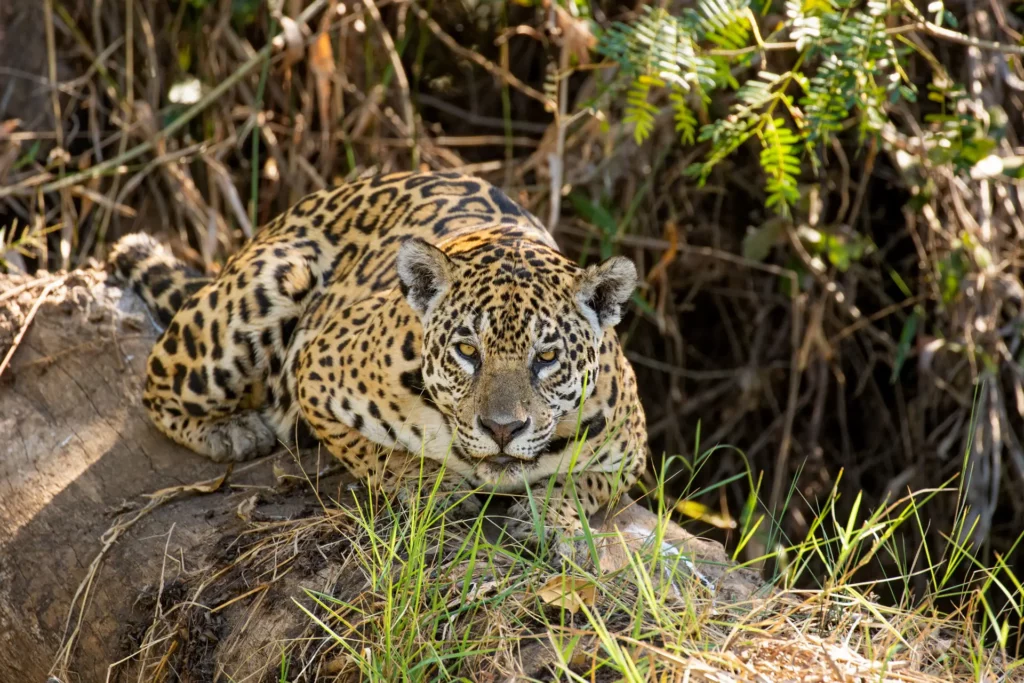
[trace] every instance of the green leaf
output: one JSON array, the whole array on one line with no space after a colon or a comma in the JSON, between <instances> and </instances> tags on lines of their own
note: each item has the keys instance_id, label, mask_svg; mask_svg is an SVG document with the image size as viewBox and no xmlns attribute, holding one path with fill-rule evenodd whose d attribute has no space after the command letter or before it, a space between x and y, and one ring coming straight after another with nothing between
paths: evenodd
<instances>
[{"instance_id":1,"label":"green leaf","mask_svg":"<svg viewBox=\"0 0 1024 683\"><path fill-rule=\"evenodd\" d=\"M917 305L904 324L897 347L890 382L894 385L898 379L901 370L909 353L912 344L916 336L919 324L923 316L923 310Z\"/></svg>"},{"instance_id":2,"label":"green leaf","mask_svg":"<svg viewBox=\"0 0 1024 683\"><path fill-rule=\"evenodd\" d=\"M967 273L967 265L962 251L958 249L952 252L938 263L938 283L943 305L947 306L953 302L960 293L963 280Z\"/></svg>"},{"instance_id":3,"label":"green leaf","mask_svg":"<svg viewBox=\"0 0 1024 683\"><path fill-rule=\"evenodd\" d=\"M177 55L178 67L181 72L186 73L189 71L192 63L192 53L191 44L187 43L184 43L179 46Z\"/></svg>"},{"instance_id":4,"label":"green leaf","mask_svg":"<svg viewBox=\"0 0 1024 683\"><path fill-rule=\"evenodd\" d=\"M909 298L913 296L913 293L900 274L890 267L888 270L890 277L904 295Z\"/></svg>"},{"instance_id":5,"label":"green leaf","mask_svg":"<svg viewBox=\"0 0 1024 683\"><path fill-rule=\"evenodd\" d=\"M978 137L965 142L962 148L956 165L972 166L982 159L988 156L997 145L996 141L986 137Z\"/></svg>"},{"instance_id":6,"label":"green leaf","mask_svg":"<svg viewBox=\"0 0 1024 683\"><path fill-rule=\"evenodd\" d=\"M260 8L264 0L231 0L231 15L234 22L240 26L247 26L253 23L257 19Z\"/></svg>"},{"instance_id":7,"label":"green leaf","mask_svg":"<svg viewBox=\"0 0 1024 683\"><path fill-rule=\"evenodd\" d=\"M870 239L855 233L849 236L832 234L824 234L821 246L830 263L842 272L846 272L852 264L861 260L873 247Z\"/></svg>"},{"instance_id":8,"label":"green leaf","mask_svg":"<svg viewBox=\"0 0 1024 683\"><path fill-rule=\"evenodd\" d=\"M618 222L606 208L593 202L588 198L577 191L571 191L568 197L575 211L590 223L596 226L606 235L616 235L618 228Z\"/></svg>"},{"instance_id":9,"label":"green leaf","mask_svg":"<svg viewBox=\"0 0 1024 683\"><path fill-rule=\"evenodd\" d=\"M41 140L36 139L32 144L27 152L16 160L12 166L12 170L18 170L35 162L38 156L41 144Z\"/></svg>"},{"instance_id":10,"label":"green leaf","mask_svg":"<svg viewBox=\"0 0 1024 683\"><path fill-rule=\"evenodd\" d=\"M1018 179L1024 179L1024 157L1020 156L1011 156L1002 159L1003 165L1002 174L1011 178Z\"/></svg>"},{"instance_id":11,"label":"green leaf","mask_svg":"<svg viewBox=\"0 0 1024 683\"><path fill-rule=\"evenodd\" d=\"M802 261L791 253L787 259L784 267L788 270L796 273L795 283L792 277L779 275L779 290L781 294L789 298L803 290L805 286L804 283L805 279L809 274ZM794 284L797 286L797 291L793 293L792 289Z\"/></svg>"},{"instance_id":12,"label":"green leaf","mask_svg":"<svg viewBox=\"0 0 1024 683\"><path fill-rule=\"evenodd\" d=\"M658 314L655 310L639 292L634 292L631 298L634 305L641 311L647 315L654 317Z\"/></svg>"},{"instance_id":13,"label":"green leaf","mask_svg":"<svg viewBox=\"0 0 1024 683\"><path fill-rule=\"evenodd\" d=\"M775 245L779 243L784 234L784 221L773 219L758 227L749 230L743 240L742 245L742 255L747 259L760 262L766 259Z\"/></svg>"},{"instance_id":14,"label":"green leaf","mask_svg":"<svg viewBox=\"0 0 1024 683\"><path fill-rule=\"evenodd\" d=\"M846 242L838 239L832 236L828 236L825 241L826 249L826 254L830 262L841 272L846 272L849 268L853 260L852 255Z\"/></svg>"}]
</instances>

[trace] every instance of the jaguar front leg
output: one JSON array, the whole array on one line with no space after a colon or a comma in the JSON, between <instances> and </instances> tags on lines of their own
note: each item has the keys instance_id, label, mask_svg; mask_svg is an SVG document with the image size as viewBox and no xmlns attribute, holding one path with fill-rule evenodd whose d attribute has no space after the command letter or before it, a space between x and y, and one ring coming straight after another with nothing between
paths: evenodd
<instances>
[{"instance_id":1,"label":"jaguar front leg","mask_svg":"<svg viewBox=\"0 0 1024 683\"><path fill-rule=\"evenodd\" d=\"M379 489L388 495L392 495L408 506L419 505L432 497L441 509L452 511L461 516L476 516L481 512L481 506L474 496L468 482L444 469L441 463L395 449L389 449L371 441L357 431L337 422L321 422L314 416L310 421L311 427L328 451L342 462L351 474L372 489Z\"/></svg>"},{"instance_id":2,"label":"jaguar front leg","mask_svg":"<svg viewBox=\"0 0 1024 683\"><path fill-rule=\"evenodd\" d=\"M534 484L522 498L509 509L505 531L514 539L527 544L535 544L542 535L557 556L579 562L585 560L589 553L589 545L585 536L581 513L588 518L611 503L635 481L635 477L614 472L582 472L574 475L558 475L553 482Z\"/></svg>"}]
</instances>

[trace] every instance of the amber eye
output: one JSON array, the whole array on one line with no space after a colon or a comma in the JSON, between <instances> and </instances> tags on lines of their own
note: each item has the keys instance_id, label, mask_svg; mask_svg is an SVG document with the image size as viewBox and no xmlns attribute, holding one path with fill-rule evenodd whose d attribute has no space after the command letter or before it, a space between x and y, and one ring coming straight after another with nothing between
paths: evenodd
<instances>
[{"instance_id":1,"label":"amber eye","mask_svg":"<svg viewBox=\"0 0 1024 683\"><path fill-rule=\"evenodd\" d=\"M537 354L536 360L542 363L551 363L555 360L557 355L556 350L552 349L552 350L545 351Z\"/></svg>"},{"instance_id":2,"label":"amber eye","mask_svg":"<svg viewBox=\"0 0 1024 683\"><path fill-rule=\"evenodd\" d=\"M456 347L459 354L468 359L472 360L476 360L478 356L478 350L473 345L463 342L459 342Z\"/></svg>"}]
</instances>

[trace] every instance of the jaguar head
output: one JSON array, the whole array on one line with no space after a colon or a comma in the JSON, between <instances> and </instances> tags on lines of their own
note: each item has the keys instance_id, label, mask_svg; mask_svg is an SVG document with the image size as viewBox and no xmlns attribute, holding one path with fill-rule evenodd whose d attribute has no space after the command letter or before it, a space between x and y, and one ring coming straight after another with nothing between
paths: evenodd
<instances>
[{"instance_id":1,"label":"jaguar head","mask_svg":"<svg viewBox=\"0 0 1024 683\"><path fill-rule=\"evenodd\" d=\"M442 249L414 238L401 245L396 264L403 294L420 318L423 326L422 370L425 388L455 434L453 447L462 458L494 469L527 464L546 452L561 421L576 420L581 403L593 394L600 374L602 339L619 321L637 282L636 267L622 256L583 269L549 247L525 240L489 241L461 249Z\"/></svg>"}]
</instances>

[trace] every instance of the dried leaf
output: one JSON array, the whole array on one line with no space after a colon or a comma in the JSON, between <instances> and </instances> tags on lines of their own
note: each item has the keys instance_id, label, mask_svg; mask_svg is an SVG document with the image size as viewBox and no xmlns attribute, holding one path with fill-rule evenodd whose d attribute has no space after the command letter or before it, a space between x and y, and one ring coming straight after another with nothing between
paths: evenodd
<instances>
[{"instance_id":1,"label":"dried leaf","mask_svg":"<svg viewBox=\"0 0 1024 683\"><path fill-rule=\"evenodd\" d=\"M244 521L249 522L251 521L252 513L255 508L259 498L259 494L253 494L241 502L236 509L237 516Z\"/></svg>"},{"instance_id":2,"label":"dried leaf","mask_svg":"<svg viewBox=\"0 0 1024 683\"><path fill-rule=\"evenodd\" d=\"M596 586L590 581L583 578L560 575L553 577L537 591L537 596L547 604L556 605L574 614L583 606L592 606L596 599Z\"/></svg>"},{"instance_id":3,"label":"dried leaf","mask_svg":"<svg viewBox=\"0 0 1024 683\"><path fill-rule=\"evenodd\" d=\"M590 51L597 46L597 39L591 30L590 25L586 19L574 17L562 7L555 5L555 18L557 26L562 35L564 47L574 56L580 65L586 65L590 63Z\"/></svg>"},{"instance_id":4,"label":"dried leaf","mask_svg":"<svg viewBox=\"0 0 1024 683\"><path fill-rule=\"evenodd\" d=\"M220 488L232 472L233 466L229 466L223 475L214 479L183 485L165 488L149 494L145 494L146 498L154 499L171 496L175 496L188 493L196 493L205 494L214 492L220 489Z\"/></svg>"},{"instance_id":5,"label":"dried leaf","mask_svg":"<svg viewBox=\"0 0 1024 683\"><path fill-rule=\"evenodd\" d=\"M280 180L280 172L276 160L271 156L264 163L262 176L273 184Z\"/></svg>"},{"instance_id":6,"label":"dried leaf","mask_svg":"<svg viewBox=\"0 0 1024 683\"><path fill-rule=\"evenodd\" d=\"M329 78L335 73L335 64L332 44L329 36L326 32L321 32L315 41L310 45L309 52L310 67L317 77Z\"/></svg>"},{"instance_id":7,"label":"dried leaf","mask_svg":"<svg viewBox=\"0 0 1024 683\"><path fill-rule=\"evenodd\" d=\"M202 84L199 79L190 75L182 78L171 85L167 96L169 101L176 104L186 105L190 105L194 104L200 100L203 94L203 89Z\"/></svg>"},{"instance_id":8,"label":"dried leaf","mask_svg":"<svg viewBox=\"0 0 1024 683\"><path fill-rule=\"evenodd\" d=\"M579 650L574 652L569 661L570 666L578 670L587 671L592 671L596 670L597 660L594 653L583 650Z\"/></svg>"},{"instance_id":9,"label":"dried leaf","mask_svg":"<svg viewBox=\"0 0 1024 683\"><path fill-rule=\"evenodd\" d=\"M696 501L690 500L680 500L675 507L676 511L690 518L702 521L717 528L724 529L734 529L737 525L735 520L716 512L710 507Z\"/></svg>"},{"instance_id":10,"label":"dried leaf","mask_svg":"<svg viewBox=\"0 0 1024 683\"><path fill-rule=\"evenodd\" d=\"M325 129L329 126L330 116L329 111L332 83L332 77L335 71L335 64L332 43L327 33L321 32L309 48L309 60L310 68L313 74L317 96L321 124Z\"/></svg>"},{"instance_id":11,"label":"dried leaf","mask_svg":"<svg viewBox=\"0 0 1024 683\"><path fill-rule=\"evenodd\" d=\"M324 672L333 675L340 675L358 671L358 665L353 657L347 654L342 654L332 659L328 660L324 666Z\"/></svg>"},{"instance_id":12,"label":"dried leaf","mask_svg":"<svg viewBox=\"0 0 1024 683\"><path fill-rule=\"evenodd\" d=\"M8 137L15 132L15 131L21 123L20 119L15 118L2 121L0 121L0 141Z\"/></svg>"},{"instance_id":13,"label":"dried leaf","mask_svg":"<svg viewBox=\"0 0 1024 683\"><path fill-rule=\"evenodd\" d=\"M285 482L290 476L285 468L280 465L276 460L272 467L273 475L276 482L279 485Z\"/></svg>"},{"instance_id":14,"label":"dried leaf","mask_svg":"<svg viewBox=\"0 0 1024 683\"><path fill-rule=\"evenodd\" d=\"M679 239L677 226L674 220L669 220L665 222L664 231L665 238L668 243L668 247L659 259L657 263L652 267L648 274L647 280L649 284L654 282L660 277L664 277L668 268L675 260L678 254Z\"/></svg>"},{"instance_id":15,"label":"dried leaf","mask_svg":"<svg viewBox=\"0 0 1024 683\"><path fill-rule=\"evenodd\" d=\"M71 156L69 152L62 147L56 146L49 151L46 165L51 166L55 164L68 164L71 160Z\"/></svg>"},{"instance_id":16,"label":"dried leaf","mask_svg":"<svg viewBox=\"0 0 1024 683\"><path fill-rule=\"evenodd\" d=\"M480 584L473 583L468 591L463 595L458 595L446 605L448 609L454 609L461 605L465 605L482 600L495 595L500 584L496 581L487 581Z\"/></svg>"}]
</instances>

